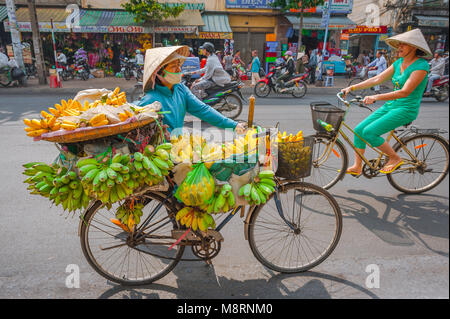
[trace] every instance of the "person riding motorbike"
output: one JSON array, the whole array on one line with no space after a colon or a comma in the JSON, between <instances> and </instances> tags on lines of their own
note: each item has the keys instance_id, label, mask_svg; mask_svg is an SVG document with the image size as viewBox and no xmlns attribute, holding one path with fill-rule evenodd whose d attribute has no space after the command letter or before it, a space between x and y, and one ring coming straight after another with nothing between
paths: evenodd
<instances>
[{"instance_id":1,"label":"person riding motorbike","mask_svg":"<svg viewBox=\"0 0 450 319\"><path fill-rule=\"evenodd\" d=\"M189 54L189 48L186 46L173 46L169 47L160 47L146 50L143 87L145 94L143 98L137 103L141 107L157 101L162 104L161 111L170 111L164 117L162 121L168 126L168 130L174 135L181 133L184 123L184 119L187 112L214 126L222 128L231 128L240 133L245 132L245 125L237 122L226 117L208 105L199 100L181 81L182 76L181 67L185 60Z\"/></svg>"},{"instance_id":2,"label":"person riding motorbike","mask_svg":"<svg viewBox=\"0 0 450 319\"><path fill-rule=\"evenodd\" d=\"M135 55L136 64L140 67L142 67L144 64L144 56L139 49L137 50L136 51L136 57Z\"/></svg>"},{"instance_id":3,"label":"person riding motorbike","mask_svg":"<svg viewBox=\"0 0 450 319\"><path fill-rule=\"evenodd\" d=\"M276 81L282 87L280 88L284 88L286 82L290 80L292 76L295 72L296 68L295 62L293 57L293 53L290 51L286 51L284 55L284 57L286 61L285 65L286 71L279 76Z\"/></svg>"},{"instance_id":4,"label":"person riding motorbike","mask_svg":"<svg viewBox=\"0 0 450 319\"><path fill-rule=\"evenodd\" d=\"M59 65L60 63L60 66L66 66L67 64L67 59L66 55L61 51L63 50L57 50L57 56L56 60Z\"/></svg>"},{"instance_id":5,"label":"person riding motorbike","mask_svg":"<svg viewBox=\"0 0 450 319\"><path fill-rule=\"evenodd\" d=\"M200 99L201 99L207 96L206 92L205 94L206 89L216 86L216 85L222 87L231 82L231 78L229 74L225 71L220 61L215 53L215 49L213 44L209 42L205 42L199 49L203 49L207 57L207 61L205 67L189 74L205 74L194 82L191 88L194 95Z\"/></svg>"},{"instance_id":6,"label":"person riding motorbike","mask_svg":"<svg viewBox=\"0 0 450 319\"><path fill-rule=\"evenodd\" d=\"M432 85L435 80L439 79L444 75L445 67L445 61L443 57L442 58L443 53L441 50L437 50L434 55L434 57L430 62L430 72L426 89L424 95L426 97L431 95L431 91Z\"/></svg>"}]
</instances>

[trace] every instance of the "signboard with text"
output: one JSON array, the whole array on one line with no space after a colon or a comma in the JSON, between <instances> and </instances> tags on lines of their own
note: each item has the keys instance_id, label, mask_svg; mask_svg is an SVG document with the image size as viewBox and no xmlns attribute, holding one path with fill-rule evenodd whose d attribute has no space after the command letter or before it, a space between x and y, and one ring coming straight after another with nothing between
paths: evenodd
<instances>
[{"instance_id":1,"label":"signboard with text","mask_svg":"<svg viewBox=\"0 0 450 319\"><path fill-rule=\"evenodd\" d=\"M233 39L233 33L229 32L199 32L199 34L198 35L194 34L185 34L185 38L188 39Z\"/></svg>"},{"instance_id":2,"label":"signboard with text","mask_svg":"<svg viewBox=\"0 0 450 319\"><path fill-rule=\"evenodd\" d=\"M150 33L153 31L156 33L195 33L198 27L192 26L165 26L150 28L152 27L134 26L82 26L71 29L68 28L65 22L53 22L54 32L65 32L88 33L135 33L133 34L142 33ZM32 32L31 26L31 22L18 22L17 24L19 32ZM52 32L51 23L49 22L39 22L39 32ZM10 32L10 25L8 21L4 21L5 32Z\"/></svg>"},{"instance_id":3,"label":"signboard with text","mask_svg":"<svg viewBox=\"0 0 450 319\"><path fill-rule=\"evenodd\" d=\"M329 0L329 11L333 13L343 13L347 14L352 12L353 2L353 0ZM308 9L304 9L304 12L311 13L322 13L323 11L323 6L318 6ZM300 12L300 10L298 9L291 9L290 12ZM299 7L301 3L302 2L299 2Z\"/></svg>"},{"instance_id":4,"label":"signboard with text","mask_svg":"<svg viewBox=\"0 0 450 319\"><path fill-rule=\"evenodd\" d=\"M356 26L355 28L349 29L345 29L342 31L343 33L352 34L386 34L387 32L387 26L372 27L364 26Z\"/></svg>"},{"instance_id":5,"label":"signboard with text","mask_svg":"<svg viewBox=\"0 0 450 319\"><path fill-rule=\"evenodd\" d=\"M275 1L273 0L226 0L225 3L225 7L228 8L243 8L262 9L273 9L270 4Z\"/></svg>"}]
</instances>

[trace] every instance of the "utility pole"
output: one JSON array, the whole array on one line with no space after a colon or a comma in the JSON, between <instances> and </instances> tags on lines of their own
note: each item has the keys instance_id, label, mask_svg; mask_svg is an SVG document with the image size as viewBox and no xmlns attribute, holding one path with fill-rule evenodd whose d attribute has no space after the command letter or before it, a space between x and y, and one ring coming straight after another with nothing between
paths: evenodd
<instances>
[{"instance_id":1,"label":"utility pole","mask_svg":"<svg viewBox=\"0 0 450 319\"><path fill-rule=\"evenodd\" d=\"M20 39L20 35L17 26L17 21L15 11L16 11L15 6L14 0L6 0L6 5L8 16L11 36L14 55L14 58L20 68L24 69L23 56L22 54L23 50Z\"/></svg>"},{"instance_id":2,"label":"utility pole","mask_svg":"<svg viewBox=\"0 0 450 319\"><path fill-rule=\"evenodd\" d=\"M38 80L41 85L47 83L45 72L45 66L43 56L42 42L40 36L39 27L37 19L35 0L27 0L28 8L31 21L32 36L33 40L34 53L36 60L36 65Z\"/></svg>"}]
</instances>

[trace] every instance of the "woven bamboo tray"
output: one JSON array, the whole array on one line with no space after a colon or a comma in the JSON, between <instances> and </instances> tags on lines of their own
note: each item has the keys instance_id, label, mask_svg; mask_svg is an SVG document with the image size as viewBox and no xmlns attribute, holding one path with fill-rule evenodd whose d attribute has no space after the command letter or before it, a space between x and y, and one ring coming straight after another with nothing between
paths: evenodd
<instances>
[{"instance_id":1,"label":"woven bamboo tray","mask_svg":"<svg viewBox=\"0 0 450 319\"><path fill-rule=\"evenodd\" d=\"M51 142L58 143L73 143L96 139L108 136L116 135L128 132L130 131L149 124L156 120L152 118L147 119L131 121L127 123L121 123L109 125L98 127L89 127L82 130L66 131L68 132L62 135L52 136L52 132L50 133L46 133L41 135L40 139Z\"/></svg>"}]
</instances>

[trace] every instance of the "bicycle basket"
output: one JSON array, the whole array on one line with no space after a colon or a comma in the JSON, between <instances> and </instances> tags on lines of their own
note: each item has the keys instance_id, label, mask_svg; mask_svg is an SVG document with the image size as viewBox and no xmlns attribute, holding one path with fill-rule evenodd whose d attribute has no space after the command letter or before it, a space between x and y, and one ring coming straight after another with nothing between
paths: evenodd
<instances>
[{"instance_id":1,"label":"bicycle basket","mask_svg":"<svg viewBox=\"0 0 450 319\"><path fill-rule=\"evenodd\" d=\"M345 114L345 110L343 110L327 102L312 102L310 105L312 114L313 126L316 131L320 133L328 133L323 126L317 121L320 120L332 125L337 131L343 119Z\"/></svg>"},{"instance_id":2,"label":"bicycle basket","mask_svg":"<svg viewBox=\"0 0 450 319\"><path fill-rule=\"evenodd\" d=\"M312 162L312 150L314 143L314 136L306 136L303 140L294 142L278 142L278 168L276 172L276 176L291 180L295 180L307 177L311 174Z\"/></svg>"}]
</instances>

